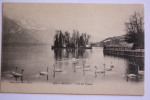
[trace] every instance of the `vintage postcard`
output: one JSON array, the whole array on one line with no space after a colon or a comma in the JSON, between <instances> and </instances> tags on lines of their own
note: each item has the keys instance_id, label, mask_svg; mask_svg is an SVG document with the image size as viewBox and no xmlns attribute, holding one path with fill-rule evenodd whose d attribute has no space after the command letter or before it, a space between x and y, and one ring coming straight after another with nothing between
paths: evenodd
<instances>
[{"instance_id":1,"label":"vintage postcard","mask_svg":"<svg viewBox=\"0 0 150 100\"><path fill-rule=\"evenodd\" d=\"M1 78L1 92L30 93L40 93L83 94L126 95L144 95L144 23L144 4L103 4L57 3L3 3L2 11L2 45Z\"/></svg>"}]
</instances>

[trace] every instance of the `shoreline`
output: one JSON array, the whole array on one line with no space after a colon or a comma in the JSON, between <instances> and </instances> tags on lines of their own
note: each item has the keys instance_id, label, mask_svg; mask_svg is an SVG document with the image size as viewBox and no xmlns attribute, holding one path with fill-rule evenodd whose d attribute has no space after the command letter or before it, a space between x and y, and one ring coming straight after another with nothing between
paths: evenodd
<instances>
[{"instance_id":1,"label":"shoreline","mask_svg":"<svg viewBox=\"0 0 150 100\"><path fill-rule=\"evenodd\" d=\"M51 46L51 49L92 49L92 47L55 47Z\"/></svg>"}]
</instances>

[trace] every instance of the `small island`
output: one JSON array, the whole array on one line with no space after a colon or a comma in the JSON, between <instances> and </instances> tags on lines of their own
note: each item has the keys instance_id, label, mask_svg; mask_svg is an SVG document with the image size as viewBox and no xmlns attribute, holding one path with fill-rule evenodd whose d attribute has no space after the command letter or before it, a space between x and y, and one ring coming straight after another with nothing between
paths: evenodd
<instances>
[{"instance_id":1,"label":"small island","mask_svg":"<svg viewBox=\"0 0 150 100\"><path fill-rule=\"evenodd\" d=\"M89 41L91 37L91 35L89 35L86 33L81 33L80 35L79 31L73 30L73 33L71 34L67 31L64 32L60 30L57 30L55 35L54 36L54 44L51 48L53 49L66 48L79 49L77 48L88 49L92 49L92 46L89 42Z\"/></svg>"}]
</instances>

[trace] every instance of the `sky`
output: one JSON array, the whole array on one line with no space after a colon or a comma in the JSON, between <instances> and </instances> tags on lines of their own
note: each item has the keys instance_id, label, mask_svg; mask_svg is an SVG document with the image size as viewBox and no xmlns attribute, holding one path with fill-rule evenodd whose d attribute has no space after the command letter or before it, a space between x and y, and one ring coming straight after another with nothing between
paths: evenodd
<instances>
[{"instance_id":1,"label":"sky","mask_svg":"<svg viewBox=\"0 0 150 100\"><path fill-rule=\"evenodd\" d=\"M135 11L137 11L144 15L144 6L140 4L68 4L62 3L64 4L59 4L53 3L55 4L47 3L6 3L4 4L3 5L3 15L16 20L23 26L26 28L42 31L43 31L40 36L45 35L44 37L48 37L47 36L52 34L53 37L54 33L46 33L46 31L54 32L54 30L59 29L63 30L64 31L68 31L72 32L72 30L77 30L81 33L86 33L91 35L91 42L98 42L106 38L115 36L119 36L125 34L125 27L124 23L128 21L129 17L134 14ZM46 43L51 41L47 38L44 38Z\"/></svg>"}]
</instances>

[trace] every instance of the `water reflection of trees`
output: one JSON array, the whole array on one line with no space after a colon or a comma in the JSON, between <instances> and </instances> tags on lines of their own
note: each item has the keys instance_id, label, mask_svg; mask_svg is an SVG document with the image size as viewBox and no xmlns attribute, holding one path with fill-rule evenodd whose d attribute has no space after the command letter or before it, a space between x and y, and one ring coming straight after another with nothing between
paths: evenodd
<instances>
[{"instance_id":1,"label":"water reflection of trees","mask_svg":"<svg viewBox=\"0 0 150 100\"><path fill-rule=\"evenodd\" d=\"M62 60L64 58L68 59L71 58L77 58L75 59L82 58L87 58L89 55L88 51L85 49L74 49L68 48L70 49L54 49L54 56L56 60Z\"/></svg>"},{"instance_id":2,"label":"water reflection of trees","mask_svg":"<svg viewBox=\"0 0 150 100\"><path fill-rule=\"evenodd\" d=\"M104 54L104 57L111 57L121 59L125 59L126 60L128 65L133 65L131 64L135 65L133 64L140 66L140 70L144 70L144 57L140 57L128 56L122 55L108 54Z\"/></svg>"},{"instance_id":3,"label":"water reflection of trees","mask_svg":"<svg viewBox=\"0 0 150 100\"><path fill-rule=\"evenodd\" d=\"M112 57L120 59L124 59L127 63L126 72L125 70L125 75L133 74L138 76L140 74L138 72L141 70L145 71L144 70L144 57L135 57L120 55L106 54L104 54L104 57ZM135 78L136 80L137 82L137 78ZM143 77L142 78L143 80Z\"/></svg>"}]
</instances>

